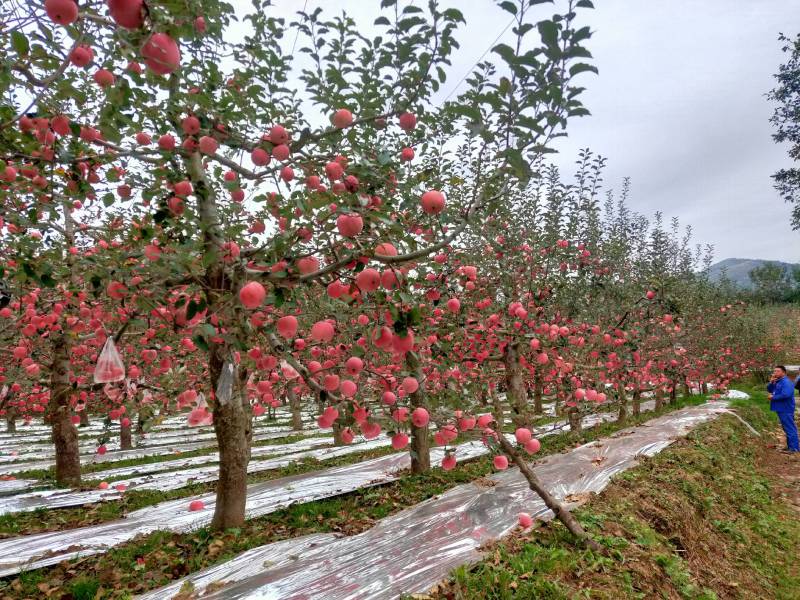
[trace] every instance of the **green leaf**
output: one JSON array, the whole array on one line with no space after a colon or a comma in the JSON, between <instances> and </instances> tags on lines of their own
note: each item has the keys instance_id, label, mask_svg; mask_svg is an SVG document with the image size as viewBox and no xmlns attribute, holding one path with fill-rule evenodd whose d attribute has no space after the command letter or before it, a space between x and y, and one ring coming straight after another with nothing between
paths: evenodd
<instances>
[{"instance_id":1,"label":"green leaf","mask_svg":"<svg viewBox=\"0 0 800 600\"><path fill-rule=\"evenodd\" d=\"M209 346L205 338L200 335L196 335L192 339L197 346L206 352L209 351Z\"/></svg>"},{"instance_id":2,"label":"green leaf","mask_svg":"<svg viewBox=\"0 0 800 600\"><path fill-rule=\"evenodd\" d=\"M35 280L39 280L34 269L30 263L25 262L22 266L23 266L23 270L26 275L30 278Z\"/></svg>"},{"instance_id":3,"label":"green leaf","mask_svg":"<svg viewBox=\"0 0 800 600\"><path fill-rule=\"evenodd\" d=\"M506 44L498 44L491 50L501 56L504 61L509 64L514 64L516 60L515 50Z\"/></svg>"},{"instance_id":4,"label":"green leaf","mask_svg":"<svg viewBox=\"0 0 800 600\"><path fill-rule=\"evenodd\" d=\"M454 105L451 109L453 113L462 115L468 117L472 121L476 123L482 121L482 117L479 108L475 106L465 105Z\"/></svg>"},{"instance_id":5,"label":"green leaf","mask_svg":"<svg viewBox=\"0 0 800 600\"><path fill-rule=\"evenodd\" d=\"M191 321L198 313L198 304L193 299L188 302L186 316L187 321Z\"/></svg>"},{"instance_id":6,"label":"green leaf","mask_svg":"<svg viewBox=\"0 0 800 600\"><path fill-rule=\"evenodd\" d=\"M12 45L15 50L19 55L24 56L28 54L30 49L29 44L27 38L24 34L19 31L13 31L11 35L12 39Z\"/></svg>"},{"instance_id":7,"label":"green leaf","mask_svg":"<svg viewBox=\"0 0 800 600\"><path fill-rule=\"evenodd\" d=\"M509 149L504 153L509 165L517 176L521 179L526 179L530 177L531 173L530 167L523 157L520 151L516 149Z\"/></svg>"},{"instance_id":8,"label":"green leaf","mask_svg":"<svg viewBox=\"0 0 800 600\"><path fill-rule=\"evenodd\" d=\"M557 48L558 44L558 28L553 21L540 21L537 25L542 41L545 45L551 48Z\"/></svg>"},{"instance_id":9,"label":"green leaf","mask_svg":"<svg viewBox=\"0 0 800 600\"><path fill-rule=\"evenodd\" d=\"M465 22L465 20L462 12L455 8L450 8L445 10L442 14L445 18L451 21L456 22Z\"/></svg>"},{"instance_id":10,"label":"green leaf","mask_svg":"<svg viewBox=\"0 0 800 600\"><path fill-rule=\"evenodd\" d=\"M517 13L517 6L513 2L506 0L507 1L500 2L499 6L504 10L514 15L518 14Z\"/></svg>"},{"instance_id":11,"label":"green leaf","mask_svg":"<svg viewBox=\"0 0 800 600\"><path fill-rule=\"evenodd\" d=\"M576 63L569 68L570 76L574 76L580 73L589 71L597 74L599 70L594 66L589 64L583 63Z\"/></svg>"}]
</instances>

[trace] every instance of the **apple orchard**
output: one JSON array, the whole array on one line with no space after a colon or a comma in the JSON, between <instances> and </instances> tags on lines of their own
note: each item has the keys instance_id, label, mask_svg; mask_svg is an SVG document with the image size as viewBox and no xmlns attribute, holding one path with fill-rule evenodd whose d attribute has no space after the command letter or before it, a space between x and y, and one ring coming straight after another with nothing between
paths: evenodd
<instances>
[{"instance_id":1,"label":"apple orchard","mask_svg":"<svg viewBox=\"0 0 800 600\"><path fill-rule=\"evenodd\" d=\"M380 2L381 16L367 27L342 13L300 12L292 22L272 15L268 1L254 0L246 12L216 0L11 1L4 18L0 121L0 406L7 423L42 418L52 429L58 484L79 486L78 425L91 415L119 422L123 449L157 417L184 411L187 427L213 423L220 455L213 528L226 529L244 522L253 420L285 403L301 429L300 410L314 410L320 428L332 428L338 445L389 433L394 450L410 452L415 473L429 470L432 444L449 449L440 467L458 469L457 441L480 437L495 453L495 469L517 464L535 490L577 536L586 535L526 464L541 446L530 430L548 402L577 429L586 414L615 410L622 421L651 395L659 407L689 388L719 387L769 362L780 348L768 342L765 318L746 304L727 304L702 275L702 256L677 227L633 214L622 199L598 200L604 160L586 151L578 159L576 179L567 182L545 159L570 120L590 114L579 98L595 72L582 19L592 2L568 0L550 17L544 2L525 0L498 3L514 34L473 67L458 91L441 100L460 75L450 64L463 46L461 11L435 3Z\"/></svg>"}]
</instances>

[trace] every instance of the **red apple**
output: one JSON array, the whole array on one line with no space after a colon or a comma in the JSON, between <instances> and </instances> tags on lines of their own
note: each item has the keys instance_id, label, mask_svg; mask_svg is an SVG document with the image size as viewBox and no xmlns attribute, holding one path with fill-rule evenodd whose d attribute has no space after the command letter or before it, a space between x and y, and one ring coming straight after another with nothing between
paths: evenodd
<instances>
[{"instance_id":1,"label":"red apple","mask_svg":"<svg viewBox=\"0 0 800 600\"><path fill-rule=\"evenodd\" d=\"M176 70L180 64L180 52L179 47L176 41L168 35L164 33L156 33L151 35L142 47L141 53L145 63L151 71L161 75L166 75Z\"/></svg>"}]
</instances>

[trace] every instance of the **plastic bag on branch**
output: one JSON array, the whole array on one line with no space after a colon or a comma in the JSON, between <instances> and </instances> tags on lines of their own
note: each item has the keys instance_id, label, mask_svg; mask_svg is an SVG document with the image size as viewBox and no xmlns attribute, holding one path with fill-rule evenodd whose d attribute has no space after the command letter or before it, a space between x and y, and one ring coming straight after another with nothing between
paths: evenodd
<instances>
[{"instance_id":1,"label":"plastic bag on branch","mask_svg":"<svg viewBox=\"0 0 800 600\"><path fill-rule=\"evenodd\" d=\"M216 399L221 405L225 405L232 399L236 367L233 363L226 361L222 368L215 394Z\"/></svg>"},{"instance_id":2,"label":"plastic bag on branch","mask_svg":"<svg viewBox=\"0 0 800 600\"><path fill-rule=\"evenodd\" d=\"M196 405L189 414L187 421L189 427L198 427L211 425L213 422L213 415L208 408L208 405L204 395L201 392L198 396Z\"/></svg>"},{"instance_id":3,"label":"plastic bag on branch","mask_svg":"<svg viewBox=\"0 0 800 600\"><path fill-rule=\"evenodd\" d=\"M112 337L108 337L99 356L94 373L94 383L105 383L118 382L125 379L125 367L121 356L116 348Z\"/></svg>"}]
</instances>

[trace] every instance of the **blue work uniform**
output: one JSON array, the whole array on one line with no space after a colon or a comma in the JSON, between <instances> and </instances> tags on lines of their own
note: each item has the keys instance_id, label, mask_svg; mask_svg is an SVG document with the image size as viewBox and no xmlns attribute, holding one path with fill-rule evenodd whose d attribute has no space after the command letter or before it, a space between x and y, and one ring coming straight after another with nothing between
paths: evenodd
<instances>
[{"instance_id":1,"label":"blue work uniform","mask_svg":"<svg viewBox=\"0 0 800 600\"><path fill-rule=\"evenodd\" d=\"M787 449L791 451L800 451L800 445L798 439L798 433L794 418L795 405L794 392L794 384L787 375L775 382L767 384L767 390L772 396L770 407L771 411L776 412L785 433L787 442Z\"/></svg>"}]
</instances>

